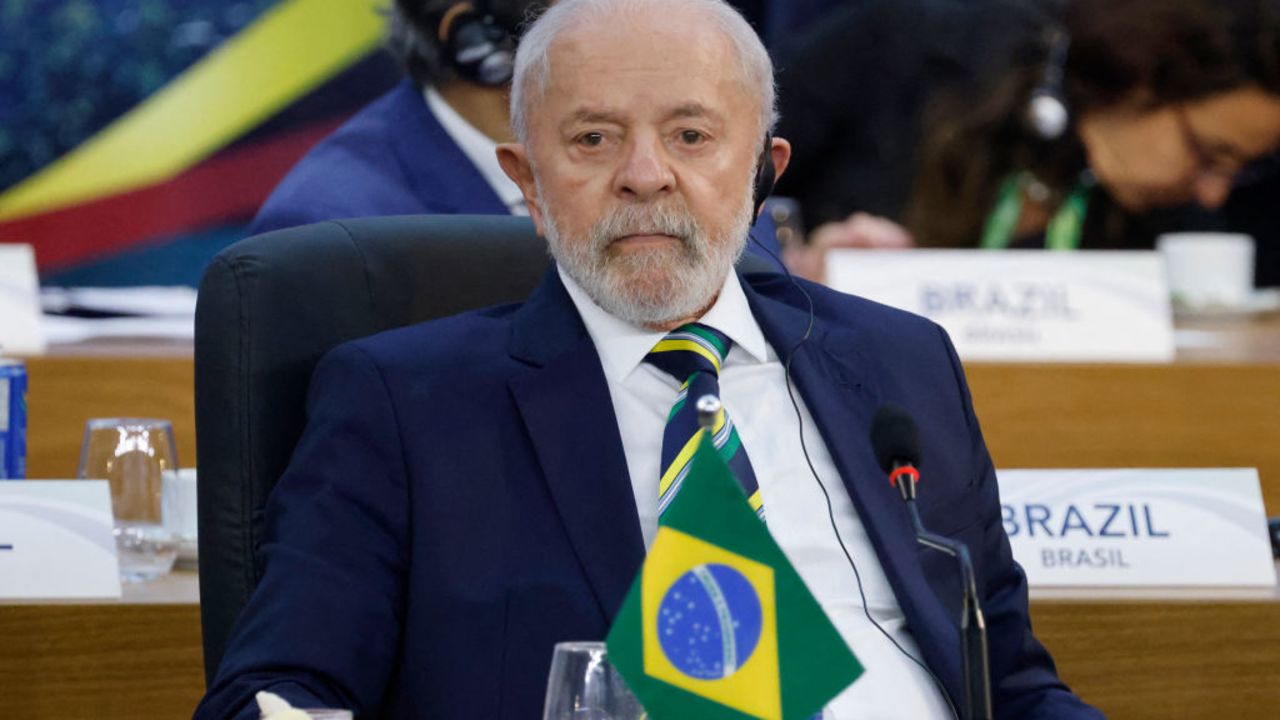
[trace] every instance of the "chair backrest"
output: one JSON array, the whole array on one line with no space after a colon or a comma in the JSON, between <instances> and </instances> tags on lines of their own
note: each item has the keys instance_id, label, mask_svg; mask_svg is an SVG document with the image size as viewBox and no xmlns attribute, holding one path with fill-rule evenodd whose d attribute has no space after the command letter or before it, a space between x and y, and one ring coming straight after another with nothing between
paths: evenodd
<instances>
[{"instance_id":1,"label":"chair backrest","mask_svg":"<svg viewBox=\"0 0 1280 720\"><path fill-rule=\"evenodd\" d=\"M408 216L334 221L277 231L244 240L219 253L204 275L198 297L195 346L197 447L199 459L199 559L202 627L206 675L211 682L234 622L260 578L255 556L262 532L262 511L269 493L286 466L305 423L305 395L314 366L325 352L346 341L401 326L495 304L523 300L550 266L545 247L526 218L483 216Z\"/></svg>"}]
</instances>

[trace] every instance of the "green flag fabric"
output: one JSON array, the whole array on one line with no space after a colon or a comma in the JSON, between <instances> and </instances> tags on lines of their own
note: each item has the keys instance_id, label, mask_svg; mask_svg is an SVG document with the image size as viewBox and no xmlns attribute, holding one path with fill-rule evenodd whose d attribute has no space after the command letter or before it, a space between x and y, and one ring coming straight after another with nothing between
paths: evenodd
<instances>
[{"instance_id":1,"label":"green flag fabric","mask_svg":"<svg viewBox=\"0 0 1280 720\"><path fill-rule=\"evenodd\" d=\"M745 498L740 487L704 432L682 488L660 520L656 539L607 637L607 654L653 720L740 720L744 718L806 720L860 676L863 669Z\"/></svg>"}]
</instances>

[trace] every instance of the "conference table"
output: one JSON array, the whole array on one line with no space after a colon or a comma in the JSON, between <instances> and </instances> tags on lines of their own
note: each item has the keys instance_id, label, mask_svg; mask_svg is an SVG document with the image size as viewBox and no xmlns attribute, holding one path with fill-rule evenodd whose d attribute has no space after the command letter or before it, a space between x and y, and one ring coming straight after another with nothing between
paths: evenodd
<instances>
[{"instance_id":1,"label":"conference table","mask_svg":"<svg viewBox=\"0 0 1280 720\"><path fill-rule=\"evenodd\" d=\"M1269 515L1280 513L1280 351L1280 314L1178 322L1179 353L1172 364L966 364L975 404L990 449L999 467L1258 467ZM1280 593L1276 590L1036 590L1031 591L1034 629L1053 653L1065 682L1114 718L1273 718L1280 715ZM203 691L197 583L193 571L182 570L154 583L128 586L121 601L0 604L0 718L168 718L188 716ZM72 478L85 419L106 416L165 417L174 422L181 465L196 466L192 350L189 342L117 340L56 347L43 357L27 359L30 378L29 475L34 478Z\"/></svg>"},{"instance_id":2,"label":"conference table","mask_svg":"<svg viewBox=\"0 0 1280 720\"><path fill-rule=\"evenodd\" d=\"M1032 591L1032 618L1038 636L1054 654L1063 680L1113 718L1230 718L1234 720L1274 718L1280 703L1280 594L1275 591L1059 591ZM203 691L197 580L194 571L180 570L154 583L127 586L121 601L47 603L0 606L0 718L132 719L188 717Z\"/></svg>"}]
</instances>

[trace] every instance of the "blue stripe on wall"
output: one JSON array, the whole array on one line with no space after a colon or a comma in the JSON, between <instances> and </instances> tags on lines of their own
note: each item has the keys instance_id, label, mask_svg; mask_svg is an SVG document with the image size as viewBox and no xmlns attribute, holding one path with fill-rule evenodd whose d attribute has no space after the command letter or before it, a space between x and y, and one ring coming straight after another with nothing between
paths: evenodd
<instances>
[{"instance_id":1,"label":"blue stripe on wall","mask_svg":"<svg viewBox=\"0 0 1280 720\"><path fill-rule=\"evenodd\" d=\"M42 277L42 284L48 286L125 287L147 285L183 285L197 287L205 268L216 253L245 236L247 225L239 223L168 238L159 244L143 247L113 256L107 259L64 270Z\"/></svg>"}]
</instances>

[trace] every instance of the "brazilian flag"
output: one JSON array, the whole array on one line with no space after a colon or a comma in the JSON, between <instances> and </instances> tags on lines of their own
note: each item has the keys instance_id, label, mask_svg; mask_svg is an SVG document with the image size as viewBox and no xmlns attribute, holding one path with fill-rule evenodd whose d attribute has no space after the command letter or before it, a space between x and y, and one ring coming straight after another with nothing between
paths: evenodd
<instances>
[{"instance_id":1,"label":"brazilian flag","mask_svg":"<svg viewBox=\"0 0 1280 720\"><path fill-rule=\"evenodd\" d=\"M682 488L661 519L655 541L607 637L608 656L654 720L738 720L742 718L808 719L859 676L863 669L746 500L742 490L704 432Z\"/></svg>"}]
</instances>

